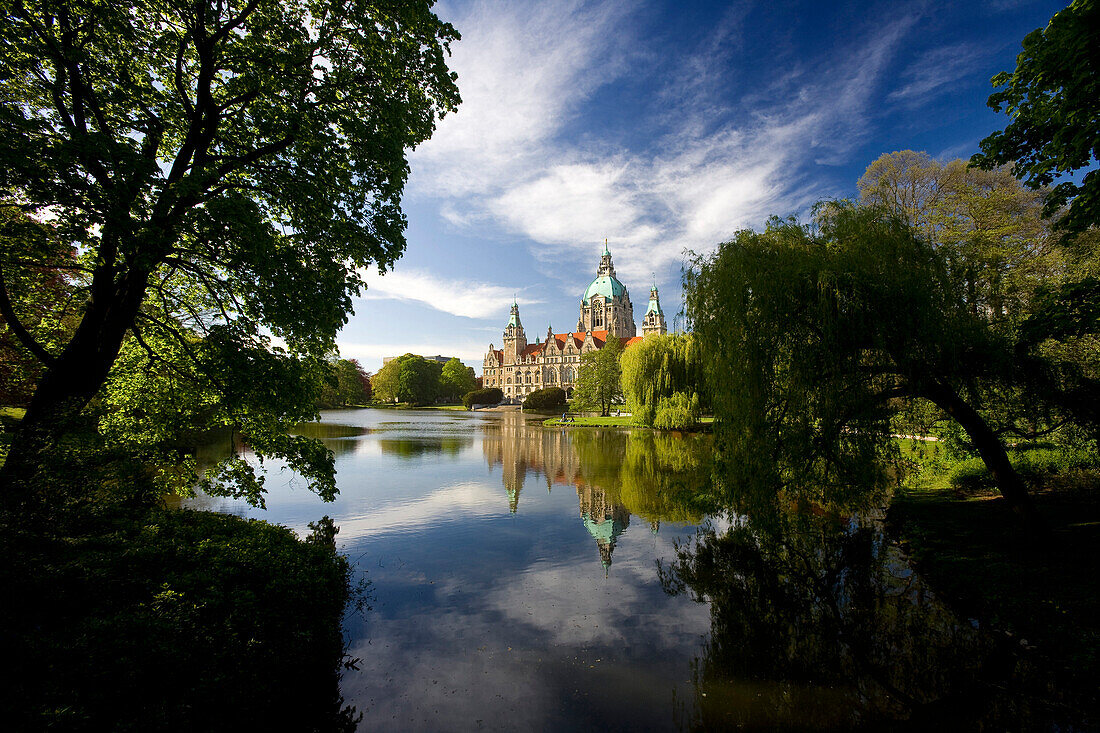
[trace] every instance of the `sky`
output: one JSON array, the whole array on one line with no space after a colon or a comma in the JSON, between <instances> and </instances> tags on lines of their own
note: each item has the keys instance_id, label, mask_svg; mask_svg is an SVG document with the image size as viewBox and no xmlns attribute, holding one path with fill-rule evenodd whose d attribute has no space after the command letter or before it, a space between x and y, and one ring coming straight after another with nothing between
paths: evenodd
<instances>
[{"instance_id":1,"label":"sky","mask_svg":"<svg viewBox=\"0 0 1100 733\"><path fill-rule=\"evenodd\" d=\"M707 254L741 228L759 229L771 215L805 217L816 200L855 197L858 177L881 154L912 148L945 160L970 157L981 139L1006 125L1009 118L986 107L994 73L1013 70L1022 39L1068 3L1039 0L768 2L458 0L436 4L436 13L461 33L450 58L464 102L440 122L434 136L409 154L411 173L403 202L408 221L406 254L384 275L368 272L368 287L338 340L342 354L374 373L384 357L411 353L457 356L479 373L490 342L499 348L514 297L529 340L575 328L581 294L594 276L606 238L620 279L628 287L639 325L655 280L670 328L682 306L681 274L692 253Z\"/></svg>"}]
</instances>

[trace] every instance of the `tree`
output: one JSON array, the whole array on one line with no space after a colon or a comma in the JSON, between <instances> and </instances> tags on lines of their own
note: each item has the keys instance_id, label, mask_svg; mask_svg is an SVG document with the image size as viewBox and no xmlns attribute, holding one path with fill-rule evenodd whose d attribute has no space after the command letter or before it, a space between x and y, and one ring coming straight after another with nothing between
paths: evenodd
<instances>
[{"instance_id":1,"label":"tree","mask_svg":"<svg viewBox=\"0 0 1100 733\"><path fill-rule=\"evenodd\" d=\"M923 152L905 151L884 154L870 164L857 183L861 202L893 212L942 253L951 277L957 282L972 311L996 319L1021 317L1026 311L1032 291L1055 272L1060 265L1053 253L1048 223L1042 217L1041 194L1023 187L1012 175L1008 165L986 171L969 168L963 160L940 162Z\"/></svg>"},{"instance_id":2,"label":"tree","mask_svg":"<svg viewBox=\"0 0 1100 733\"><path fill-rule=\"evenodd\" d=\"M709 257L697 257L686 277L686 304L701 349L708 353L719 451L733 485L770 491L786 486L810 487L828 500L849 501L871 481L884 479L882 458L895 454L889 420L905 400L924 398L937 405L965 430L1009 504L1022 514L1029 514L1030 499L998 436L982 412L987 399L1004 385L1022 384L1011 341L1002 338L968 308L937 251L912 233L906 222L881 211L837 204L815 229L774 219L762 234L744 230Z\"/></svg>"},{"instance_id":3,"label":"tree","mask_svg":"<svg viewBox=\"0 0 1100 733\"><path fill-rule=\"evenodd\" d=\"M659 402L679 394L690 400L691 395L696 395L703 389L705 381L702 354L696 348L691 334L669 334L665 335L650 335L624 352L620 360L623 392L629 410L646 425L652 426Z\"/></svg>"},{"instance_id":4,"label":"tree","mask_svg":"<svg viewBox=\"0 0 1100 733\"><path fill-rule=\"evenodd\" d=\"M337 382L337 391L342 405L362 405L371 398L370 383L370 375L363 370L357 360L340 359L335 364L335 374Z\"/></svg>"},{"instance_id":5,"label":"tree","mask_svg":"<svg viewBox=\"0 0 1100 733\"><path fill-rule=\"evenodd\" d=\"M443 397L449 400L458 400L464 395L476 389L476 381L473 369L465 366L458 358L451 358L443 366L440 381L440 390Z\"/></svg>"},{"instance_id":6,"label":"tree","mask_svg":"<svg viewBox=\"0 0 1100 733\"><path fill-rule=\"evenodd\" d=\"M397 402L407 402L413 404L429 404L439 396L442 365L437 362L427 360L415 354L408 353L390 360L372 379L372 387L374 395L378 400Z\"/></svg>"},{"instance_id":7,"label":"tree","mask_svg":"<svg viewBox=\"0 0 1100 733\"><path fill-rule=\"evenodd\" d=\"M1001 88L988 98L988 105L998 112L1005 111L1013 119L1003 131L992 134L980 143L982 153L974 156L971 163L987 169L1004 164L1013 164L1015 174L1034 188L1046 187L1081 169L1092 168L1079 183L1064 179L1045 194L1045 211L1048 216L1055 216L1068 202L1069 208L1055 226L1068 232L1080 232L1100 222L1100 176L1094 166L1100 158L1100 11L1095 0L1077 0L1053 16L1046 29L1037 29L1024 38L1014 73L1003 72L992 78L993 86Z\"/></svg>"},{"instance_id":8,"label":"tree","mask_svg":"<svg viewBox=\"0 0 1100 733\"><path fill-rule=\"evenodd\" d=\"M622 341L615 337L609 336L603 348L586 353L581 356L574 392L574 402L579 408L598 410L602 416L608 416L612 405L622 399L621 371L619 360L623 352Z\"/></svg>"},{"instance_id":9,"label":"tree","mask_svg":"<svg viewBox=\"0 0 1100 733\"><path fill-rule=\"evenodd\" d=\"M368 266L388 267L404 249L401 195L408 172L405 151L431 136L437 118L458 104L455 76L445 66L445 55L457 32L430 13L430 0L317 5L306 0L134 1L127 3L4 0L0 92L0 199L51 222L65 239L79 244L84 276L78 287L87 301L71 339L51 349L23 333L19 341L46 366L0 475L16 494L26 493L59 439L103 385L128 337L146 345L174 341L192 363L202 359L189 348L194 334L217 337L221 357L246 362L257 349L269 350L268 333L285 341L287 356L319 357L331 350ZM285 427L289 416L274 414L249 426L273 433ZM0 287L0 302L10 311L11 295Z\"/></svg>"}]
</instances>

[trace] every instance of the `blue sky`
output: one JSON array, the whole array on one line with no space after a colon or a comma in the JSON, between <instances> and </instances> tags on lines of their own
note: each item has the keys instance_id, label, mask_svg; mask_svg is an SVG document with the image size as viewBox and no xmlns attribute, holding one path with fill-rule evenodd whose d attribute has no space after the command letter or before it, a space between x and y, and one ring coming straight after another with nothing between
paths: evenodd
<instances>
[{"instance_id":1,"label":"blue sky","mask_svg":"<svg viewBox=\"0 0 1100 733\"><path fill-rule=\"evenodd\" d=\"M339 339L342 354L376 372L384 356L408 353L456 355L478 371L490 341L498 346L514 294L529 339L574 328L581 293L594 274L605 237L640 321L654 275L669 319L680 309L680 274L686 251L707 252L740 228L759 228L771 214L803 216L821 198L854 196L858 176L882 153L914 148L944 159L971 156L981 139L1008 121L985 106L993 74L1013 68L1023 35L1045 24L1066 2L996 0L965 2L613 2L476 0L439 3L437 13L461 32L450 59L464 100L457 113L444 118L433 138L409 155L412 173L405 196L408 250L385 277L370 273L368 289Z\"/></svg>"}]
</instances>

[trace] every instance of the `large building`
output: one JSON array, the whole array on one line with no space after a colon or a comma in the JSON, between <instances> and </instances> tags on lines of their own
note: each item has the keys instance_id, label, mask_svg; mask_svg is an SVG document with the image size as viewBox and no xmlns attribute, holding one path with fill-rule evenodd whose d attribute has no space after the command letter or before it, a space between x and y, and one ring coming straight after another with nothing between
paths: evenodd
<instances>
[{"instance_id":1,"label":"large building","mask_svg":"<svg viewBox=\"0 0 1100 733\"><path fill-rule=\"evenodd\" d=\"M617 279L611 255L605 239L605 245L595 277L584 291L581 299L579 317L575 331L554 334L552 327L548 327L543 341L537 336L534 343L528 343L520 317L518 304L513 301L509 321L503 332L503 348L498 349L491 343L483 363L483 387L500 387L507 401L515 401L536 390L548 387L561 387L571 396L582 354L602 348L610 338L618 338L626 347L651 334L665 334L667 330L656 284L652 286L647 310L642 322L642 336L637 335L633 308L627 288Z\"/></svg>"}]
</instances>

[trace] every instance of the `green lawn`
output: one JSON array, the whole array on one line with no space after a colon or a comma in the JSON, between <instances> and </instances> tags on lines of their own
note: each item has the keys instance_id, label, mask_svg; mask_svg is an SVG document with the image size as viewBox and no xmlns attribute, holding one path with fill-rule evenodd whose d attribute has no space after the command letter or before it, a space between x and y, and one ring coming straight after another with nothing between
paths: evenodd
<instances>
[{"instance_id":1,"label":"green lawn","mask_svg":"<svg viewBox=\"0 0 1100 733\"><path fill-rule=\"evenodd\" d=\"M549 427L566 426L589 427L637 427L634 416L584 417L580 416L574 417L570 417L570 422L566 423L562 423L560 416L559 417L548 419L543 424Z\"/></svg>"}]
</instances>

